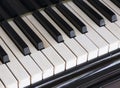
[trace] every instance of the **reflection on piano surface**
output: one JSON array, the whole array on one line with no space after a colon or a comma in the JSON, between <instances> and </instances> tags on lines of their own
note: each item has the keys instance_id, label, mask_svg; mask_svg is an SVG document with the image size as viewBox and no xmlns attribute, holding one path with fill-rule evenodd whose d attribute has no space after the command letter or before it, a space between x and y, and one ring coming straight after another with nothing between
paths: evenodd
<instances>
[{"instance_id":1,"label":"reflection on piano surface","mask_svg":"<svg viewBox=\"0 0 120 88\"><path fill-rule=\"evenodd\" d=\"M40 88L95 88L106 87L108 86L102 86L112 82L120 79L120 53L119 49L120 45L120 1L118 0L65 0L5 0L0 0L0 88L24 88L22 87L33 88L35 87Z\"/></svg>"}]
</instances>

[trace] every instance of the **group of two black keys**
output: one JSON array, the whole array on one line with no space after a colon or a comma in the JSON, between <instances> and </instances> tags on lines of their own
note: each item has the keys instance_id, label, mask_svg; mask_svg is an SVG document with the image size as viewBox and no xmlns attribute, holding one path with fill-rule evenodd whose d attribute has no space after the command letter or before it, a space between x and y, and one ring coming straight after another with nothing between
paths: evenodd
<instances>
[{"instance_id":1,"label":"group of two black keys","mask_svg":"<svg viewBox=\"0 0 120 88\"><path fill-rule=\"evenodd\" d=\"M42 41L32 30L19 16L14 18L14 21L21 30L32 43L38 50L40 50L44 49L44 46ZM24 55L26 55L30 54L30 52L29 48L25 42L21 39L10 25L5 21L4 20L1 24L1 25L4 30L17 46ZM32 15L40 22L47 31L58 43L63 42L63 40L62 36L48 20L38 11L34 11ZM60 3L56 5L56 6L61 13L82 33L87 33L87 29L84 23L82 22L72 13L61 3ZM46 7L44 10L58 25L70 38L76 37L75 36L74 30L59 16L51 7ZM94 22L100 26L104 26L105 24L104 19L97 13L84 2L80 0L73 0L73 2L89 16ZM113 14L115 17L115 14L110 10L105 6L103 4L99 2L99 0L98 1L99 4L103 5L103 6L105 10L103 15L112 22L116 21L117 20L114 16L114 19L110 19L110 17L112 18ZM103 8L100 8L99 11L101 12ZM108 15L105 15L109 13L113 13ZM92 1L96 2L94 0ZM108 10L110 11L108 12L107 12ZM91 0L87 0L89 1Z\"/></svg>"}]
</instances>

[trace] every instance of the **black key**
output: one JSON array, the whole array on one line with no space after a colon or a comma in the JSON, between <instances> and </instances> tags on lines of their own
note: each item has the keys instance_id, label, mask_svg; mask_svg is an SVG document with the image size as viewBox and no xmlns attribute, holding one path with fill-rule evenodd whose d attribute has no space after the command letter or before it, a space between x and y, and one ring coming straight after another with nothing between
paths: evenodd
<instances>
[{"instance_id":1,"label":"black key","mask_svg":"<svg viewBox=\"0 0 120 88\"><path fill-rule=\"evenodd\" d=\"M83 1L81 0L73 0L73 1L81 10L87 14L87 16L89 16L99 27L100 25L100 27L105 25L105 22L103 18L89 6Z\"/></svg>"},{"instance_id":2,"label":"black key","mask_svg":"<svg viewBox=\"0 0 120 88\"><path fill-rule=\"evenodd\" d=\"M87 29L84 23L82 22L70 11L61 3L57 4L56 6L63 15L76 27L80 32L84 34L85 33L87 33Z\"/></svg>"},{"instance_id":3,"label":"black key","mask_svg":"<svg viewBox=\"0 0 120 88\"><path fill-rule=\"evenodd\" d=\"M118 0L109 0L111 1L117 6L120 8L120 1Z\"/></svg>"},{"instance_id":4,"label":"black key","mask_svg":"<svg viewBox=\"0 0 120 88\"><path fill-rule=\"evenodd\" d=\"M8 55L0 45L0 61L4 64L8 63L9 62L10 62Z\"/></svg>"},{"instance_id":5,"label":"black key","mask_svg":"<svg viewBox=\"0 0 120 88\"><path fill-rule=\"evenodd\" d=\"M35 11L33 14L33 15L40 23L46 30L58 43L63 42L63 38L61 34L60 35L59 31L57 31L55 27L40 13L38 12L40 11Z\"/></svg>"},{"instance_id":6,"label":"black key","mask_svg":"<svg viewBox=\"0 0 120 88\"><path fill-rule=\"evenodd\" d=\"M35 1L36 0L20 0L20 1L28 10L32 11L36 9L39 9L41 7L39 6L38 5Z\"/></svg>"},{"instance_id":7,"label":"black key","mask_svg":"<svg viewBox=\"0 0 120 88\"><path fill-rule=\"evenodd\" d=\"M27 12L26 8L18 1L20 0L0 0L0 4L7 13L11 15L11 17L13 17Z\"/></svg>"},{"instance_id":8,"label":"black key","mask_svg":"<svg viewBox=\"0 0 120 88\"><path fill-rule=\"evenodd\" d=\"M44 48L43 42L42 41L32 30L20 17L16 17L15 19L14 17L14 21L20 29L27 37L36 48L36 49L41 50Z\"/></svg>"},{"instance_id":9,"label":"black key","mask_svg":"<svg viewBox=\"0 0 120 88\"><path fill-rule=\"evenodd\" d=\"M117 21L117 17L114 12L113 12L102 3L98 0L86 0L89 2L101 13L110 21L113 22Z\"/></svg>"},{"instance_id":10,"label":"black key","mask_svg":"<svg viewBox=\"0 0 120 88\"><path fill-rule=\"evenodd\" d=\"M23 54L26 55L30 54L30 52L29 48L26 44L19 36L14 30L8 23L9 22L4 21L0 23L2 24L1 25L3 29L12 40Z\"/></svg>"},{"instance_id":11,"label":"black key","mask_svg":"<svg viewBox=\"0 0 120 88\"><path fill-rule=\"evenodd\" d=\"M44 9L47 14L51 17L62 30L71 38L75 37L75 33L73 29L59 16L51 7L48 7Z\"/></svg>"}]
</instances>

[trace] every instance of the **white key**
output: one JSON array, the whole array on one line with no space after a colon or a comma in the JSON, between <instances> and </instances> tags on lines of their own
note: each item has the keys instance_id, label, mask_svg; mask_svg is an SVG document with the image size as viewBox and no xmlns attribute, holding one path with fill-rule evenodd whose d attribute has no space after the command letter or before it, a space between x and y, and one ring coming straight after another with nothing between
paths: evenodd
<instances>
[{"instance_id":1,"label":"white key","mask_svg":"<svg viewBox=\"0 0 120 88\"><path fill-rule=\"evenodd\" d=\"M5 42L7 45L8 43L8 45L12 52L14 52L15 55L19 61L27 71L31 77L31 83L34 83L42 79L42 73L40 69L39 68L32 59L28 56L24 56L18 49L15 45L9 38L6 34L1 28L0 31L2 34L1 35L3 36L1 36ZM20 74L20 79L22 77L20 71L16 71L18 70L20 69L15 70L17 75L17 72L19 76ZM28 84L27 85L28 82L26 82L21 84L27 84L26 87ZM14 62L14 57L13 59L13 64ZM30 84L30 80L29 79L29 84ZM14 68L14 65L10 65L13 66ZM24 79L27 77L22 78ZM38 75L39 77L40 78L37 77ZM24 72L23 75L25 74Z\"/></svg>"},{"instance_id":2,"label":"white key","mask_svg":"<svg viewBox=\"0 0 120 88\"><path fill-rule=\"evenodd\" d=\"M26 71L24 69L19 63L18 61L11 61L11 62L7 64L9 68L19 82L19 88L22 88L26 86L30 85L30 77Z\"/></svg>"},{"instance_id":3,"label":"white key","mask_svg":"<svg viewBox=\"0 0 120 88\"><path fill-rule=\"evenodd\" d=\"M98 56L104 55L104 54L108 53L109 45L104 41L106 40L103 40L95 31L91 31L85 35L87 36L87 37L94 42L94 43L98 48L99 49ZM89 27L89 29L90 29L90 28Z\"/></svg>"},{"instance_id":4,"label":"white key","mask_svg":"<svg viewBox=\"0 0 120 88\"><path fill-rule=\"evenodd\" d=\"M100 35L96 33L84 20L80 18L80 16L73 11L75 10L72 10L67 4L63 4L77 17L79 18L77 19L80 19L84 24L85 22L85 24L87 27L88 33L86 33L86 36L99 48L99 56L103 55L104 54L108 53L108 49L109 49L107 42L99 36ZM52 8L67 22L72 28L73 28L76 34L76 36L82 35L81 34L68 20L63 16L65 15L62 15L56 8Z\"/></svg>"},{"instance_id":5,"label":"white key","mask_svg":"<svg viewBox=\"0 0 120 88\"><path fill-rule=\"evenodd\" d=\"M72 2L68 2L69 5L72 9L73 7L73 11L74 9L76 13L80 15L78 16L81 16L86 22L87 23L98 33L99 33L99 34L102 38L106 40L109 45L109 52L115 50L119 48L119 42L117 38L110 32L104 27L98 27L89 17L85 14ZM107 35L106 36L106 34L107 34Z\"/></svg>"},{"instance_id":6,"label":"white key","mask_svg":"<svg viewBox=\"0 0 120 88\"><path fill-rule=\"evenodd\" d=\"M111 33L113 33L114 37L115 36L120 40L120 27L117 25L113 23L114 24L110 24L106 25L106 26ZM119 46L120 48L120 43ZM119 42L120 42L120 41L119 41Z\"/></svg>"},{"instance_id":7,"label":"white key","mask_svg":"<svg viewBox=\"0 0 120 88\"><path fill-rule=\"evenodd\" d=\"M87 61L87 53L76 41L72 38L70 39L60 28L45 12L41 12L47 15L44 15L47 19L50 23L51 21L51 23L62 35L64 40L64 44L65 43L67 47L69 47L70 50L76 55L77 59L77 65L81 64L82 63ZM53 9L55 9L54 7ZM58 11L57 12L58 14Z\"/></svg>"},{"instance_id":8,"label":"white key","mask_svg":"<svg viewBox=\"0 0 120 88\"><path fill-rule=\"evenodd\" d=\"M107 30L104 28L100 28L102 29L96 30L106 41L107 39L107 43L108 41L110 45L109 49L109 52L115 50L119 48L119 40L112 34Z\"/></svg>"},{"instance_id":9,"label":"white key","mask_svg":"<svg viewBox=\"0 0 120 88\"><path fill-rule=\"evenodd\" d=\"M6 66L7 65L2 64L4 65L0 65L0 77L6 88L18 88L17 81L10 71L8 69Z\"/></svg>"},{"instance_id":10,"label":"white key","mask_svg":"<svg viewBox=\"0 0 120 88\"><path fill-rule=\"evenodd\" d=\"M43 71L43 78L44 78L54 75L53 74L53 68L52 64L48 61L46 57L44 55L43 56L41 52L36 50L35 48L26 37L15 24L13 21L9 21L9 24L13 27L16 32L16 34L17 32L20 37L21 35L21 38L26 42L24 43L28 44L29 49L30 47L31 54L32 55L30 55L33 59L38 65L41 69ZM46 76L44 77L44 74L46 74L47 74L47 76L45 75ZM47 73L44 72L48 71L47 72ZM45 63L40 63L43 62ZM41 77L40 80L42 77L41 75ZM37 57L37 58L36 59L36 57ZM43 58L40 58L41 57ZM39 59L39 60L38 61L38 59ZM40 64L38 64L38 63L39 63ZM47 67L44 67L45 66ZM51 72L48 72L49 71ZM50 75L50 73L51 73L51 74Z\"/></svg>"},{"instance_id":11,"label":"white key","mask_svg":"<svg viewBox=\"0 0 120 88\"><path fill-rule=\"evenodd\" d=\"M86 62L88 57L87 58L88 54L85 50L85 48L84 50L82 46L79 45L81 44L79 44L73 39L72 39L70 40L65 41L65 44L70 48L68 49L72 50L72 52L76 55L77 59L77 65L81 64L85 62Z\"/></svg>"},{"instance_id":12,"label":"white key","mask_svg":"<svg viewBox=\"0 0 120 88\"><path fill-rule=\"evenodd\" d=\"M0 88L5 88L5 87L1 81L0 82Z\"/></svg>"},{"instance_id":13,"label":"white key","mask_svg":"<svg viewBox=\"0 0 120 88\"><path fill-rule=\"evenodd\" d=\"M75 38L75 39L85 48L88 53L88 60L90 60L96 58L98 55L98 48L94 45L93 44L86 36L82 35Z\"/></svg>"},{"instance_id":14,"label":"white key","mask_svg":"<svg viewBox=\"0 0 120 88\"><path fill-rule=\"evenodd\" d=\"M64 59L66 62L66 69L68 69L72 67L76 66L76 60L77 62L75 55L62 43L61 43L57 45L54 45L54 47L57 51Z\"/></svg>"},{"instance_id":15,"label":"white key","mask_svg":"<svg viewBox=\"0 0 120 88\"><path fill-rule=\"evenodd\" d=\"M47 48L41 51L45 54L45 55L48 59L49 57L50 62L54 65L54 73L56 74L61 72L65 70L65 64L64 60L61 59L61 58L57 53L52 47L48 47L50 48Z\"/></svg>"},{"instance_id":16,"label":"white key","mask_svg":"<svg viewBox=\"0 0 120 88\"><path fill-rule=\"evenodd\" d=\"M65 59L66 65L66 69L68 69L75 66L76 64L76 58L74 54L62 43L58 44L47 32L42 26L32 15L28 15L27 17L31 22L38 30L40 33L41 31L41 33L47 40L52 46L53 47L55 48L57 52L61 55L62 58L63 56L64 61ZM67 57L66 55L67 52ZM72 66L71 64L72 62Z\"/></svg>"},{"instance_id":17,"label":"white key","mask_svg":"<svg viewBox=\"0 0 120 88\"><path fill-rule=\"evenodd\" d=\"M19 82L19 87L21 88L25 86L28 86L30 83L30 78L26 71L24 69L16 59L9 49L8 48L0 38L0 44L6 52L8 54L10 61L11 62L7 63L8 68L9 68Z\"/></svg>"},{"instance_id":18,"label":"white key","mask_svg":"<svg viewBox=\"0 0 120 88\"><path fill-rule=\"evenodd\" d=\"M31 54L31 56L41 69L43 73L43 79L47 78L51 76L52 76L54 71L53 66L42 53L38 51L38 52Z\"/></svg>"}]
</instances>

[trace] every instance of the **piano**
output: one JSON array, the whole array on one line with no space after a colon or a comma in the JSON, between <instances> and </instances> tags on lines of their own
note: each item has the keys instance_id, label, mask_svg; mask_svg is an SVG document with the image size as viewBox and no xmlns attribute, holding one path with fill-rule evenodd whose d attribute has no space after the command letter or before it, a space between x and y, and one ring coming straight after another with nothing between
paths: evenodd
<instances>
[{"instance_id":1,"label":"piano","mask_svg":"<svg viewBox=\"0 0 120 88\"><path fill-rule=\"evenodd\" d=\"M0 0L0 88L120 88L120 28L120 0Z\"/></svg>"}]
</instances>

